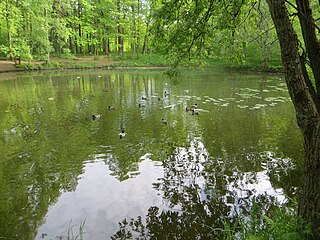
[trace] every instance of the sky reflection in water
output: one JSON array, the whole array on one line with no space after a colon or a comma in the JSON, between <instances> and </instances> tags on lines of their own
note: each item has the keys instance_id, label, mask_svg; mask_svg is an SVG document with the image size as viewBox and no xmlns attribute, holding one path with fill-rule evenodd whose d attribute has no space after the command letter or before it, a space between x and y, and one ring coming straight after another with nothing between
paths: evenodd
<instances>
[{"instance_id":1,"label":"sky reflection in water","mask_svg":"<svg viewBox=\"0 0 320 240\"><path fill-rule=\"evenodd\" d=\"M221 228L223 219L231 219L240 213L247 214L255 198L265 206L287 202L286 195L294 197L299 186L299 170L295 167L302 155L301 139L295 123L293 110L283 82L279 77L207 71L191 71L183 74L183 79L172 81L160 72L111 71L107 72L83 72L79 79L75 73L64 75L25 76L14 82L2 81L0 109L4 114L1 129L4 146L1 156L8 172L2 179L15 184L21 180L17 165L23 170L23 183L19 187L28 189L22 197L30 199L23 208L30 211L35 220L26 231L37 233L36 238L53 239L67 236L69 230L76 236L79 232L79 227L84 224L85 239L108 239L112 236L116 237L121 229L124 233L135 232L136 236L151 237L161 239L165 236L195 239L213 236L210 227ZM18 213L11 221L32 222L28 214ZM8 187L5 196L17 194L13 187ZM197 102L196 114L185 110ZM127 136L120 140L118 134L124 128ZM24 231L8 230L8 236ZM9 202L8 198L2 198L3 206ZM138 227L134 231L130 223L135 223ZM98 118L92 119L92 114L101 114ZM115 110L107 110L110 104Z\"/></svg>"}]
</instances>

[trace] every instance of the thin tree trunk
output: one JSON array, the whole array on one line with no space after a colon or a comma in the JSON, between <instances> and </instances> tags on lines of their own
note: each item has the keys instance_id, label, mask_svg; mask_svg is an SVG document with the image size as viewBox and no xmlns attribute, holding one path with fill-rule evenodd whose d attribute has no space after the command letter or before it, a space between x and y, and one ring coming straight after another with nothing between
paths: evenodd
<instances>
[{"instance_id":1,"label":"thin tree trunk","mask_svg":"<svg viewBox=\"0 0 320 240\"><path fill-rule=\"evenodd\" d=\"M79 51L80 49L79 53L82 54L83 52L83 45L81 44L82 36L81 20L81 13L80 8L81 10L81 4L79 0L78 5L78 16L79 20L78 29L79 43L80 41L79 46Z\"/></svg>"},{"instance_id":2,"label":"thin tree trunk","mask_svg":"<svg viewBox=\"0 0 320 240\"><path fill-rule=\"evenodd\" d=\"M119 26L118 29L118 35L119 33L118 40L118 53L119 55L123 55L124 53L124 47L123 32L123 28Z\"/></svg>"},{"instance_id":3,"label":"thin tree trunk","mask_svg":"<svg viewBox=\"0 0 320 240\"><path fill-rule=\"evenodd\" d=\"M46 62L47 64L50 63L50 46L49 48L50 44L49 35L49 30L48 15L48 10L46 6L45 11L45 15L46 23L45 21L46 27L46 37L47 45L48 45L46 50L47 52L47 58Z\"/></svg>"},{"instance_id":4,"label":"thin tree trunk","mask_svg":"<svg viewBox=\"0 0 320 240\"><path fill-rule=\"evenodd\" d=\"M7 29L8 35L7 33L8 41L8 46L10 59L11 61L13 60L13 56L12 41L11 28L10 19L9 6L9 2L10 1L6 0L6 21Z\"/></svg>"},{"instance_id":5,"label":"thin tree trunk","mask_svg":"<svg viewBox=\"0 0 320 240\"><path fill-rule=\"evenodd\" d=\"M302 132L304 139L304 149L305 153L304 170L302 192L299 203L299 213L306 221L312 225L314 236L313 234L312 239L320 239L320 233L319 229L320 223L320 139L320 119L315 97L317 96L314 89L309 80L304 67L299 55L298 40L297 36L292 26L287 9L285 4L285 0L267 0L270 12L277 31L281 49L282 62L284 66L287 87L296 111L297 122Z\"/></svg>"},{"instance_id":6,"label":"thin tree trunk","mask_svg":"<svg viewBox=\"0 0 320 240\"><path fill-rule=\"evenodd\" d=\"M108 37L105 41L105 54L108 55L109 55L110 52L110 48L109 39Z\"/></svg>"},{"instance_id":7,"label":"thin tree trunk","mask_svg":"<svg viewBox=\"0 0 320 240\"><path fill-rule=\"evenodd\" d=\"M146 26L146 32L144 37L144 41L142 49L142 53L144 56L147 50L148 44L148 40L149 26L149 21Z\"/></svg>"},{"instance_id":8,"label":"thin tree trunk","mask_svg":"<svg viewBox=\"0 0 320 240\"><path fill-rule=\"evenodd\" d=\"M121 0L117 0L117 10L119 15L118 17L117 28L118 34L116 42L117 42L118 49L118 53L119 55L123 55L124 53L124 43L123 36L124 30L122 26L120 24L120 18L122 14L121 13Z\"/></svg>"},{"instance_id":9,"label":"thin tree trunk","mask_svg":"<svg viewBox=\"0 0 320 240\"><path fill-rule=\"evenodd\" d=\"M108 55L109 55L111 51L110 46L110 40L111 39L107 38L106 47L106 51Z\"/></svg>"},{"instance_id":10,"label":"thin tree trunk","mask_svg":"<svg viewBox=\"0 0 320 240\"><path fill-rule=\"evenodd\" d=\"M138 24L137 36L137 40L136 49L137 59L139 59L140 49L140 6L141 8L140 0L138 0L137 13L138 21L137 26Z\"/></svg>"}]
</instances>

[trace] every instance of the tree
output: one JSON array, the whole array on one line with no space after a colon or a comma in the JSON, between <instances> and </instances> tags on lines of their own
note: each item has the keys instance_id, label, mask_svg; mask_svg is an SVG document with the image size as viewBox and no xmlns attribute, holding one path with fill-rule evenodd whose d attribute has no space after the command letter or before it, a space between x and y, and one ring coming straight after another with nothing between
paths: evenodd
<instances>
[{"instance_id":1,"label":"tree","mask_svg":"<svg viewBox=\"0 0 320 240\"><path fill-rule=\"evenodd\" d=\"M10 20L10 4L8 0L6 0L6 21L8 36L8 46L10 58L12 59L13 52L12 47L12 36Z\"/></svg>"},{"instance_id":2,"label":"tree","mask_svg":"<svg viewBox=\"0 0 320 240\"><path fill-rule=\"evenodd\" d=\"M319 141L320 129L320 47L315 30L319 30L314 19L309 0L296 0L294 5L292 1L282 0L267 0L268 7L276 30L281 51L282 61L284 68L287 87L295 108L297 121L303 135L305 156L302 192L299 201L298 213L313 227L314 239L320 239L320 145ZM238 1L231 0L219 1L210 0L202 1L181 1L169 0L161 2L154 0L153 2L157 9L154 14L153 30L159 40L159 47L164 49L172 56L176 56L179 62L182 57L189 56L190 59L204 53L209 54L214 45L209 41L214 41L222 35L225 40L215 45L230 50L231 54L236 56L236 60L240 62L246 41L244 37L238 38L241 34L245 33L244 29L249 27L251 13L256 6L266 3L258 0ZM300 23L300 30L298 27L296 23Z\"/></svg>"},{"instance_id":3,"label":"tree","mask_svg":"<svg viewBox=\"0 0 320 240\"><path fill-rule=\"evenodd\" d=\"M303 1L297 0L294 7L297 11L299 19L306 51L299 55L299 39L292 25L289 14L288 7L285 0L267 0L272 18L278 34L287 87L296 111L297 122L303 135L305 155L303 183L301 196L299 204L299 213L306 221L312 225L314 234L313 239L320 239L320 147L319 139L320 131L320 118L319 114L320 108L319 100L320 70L320 47L316 32L316 26L308 0ZM309 74L305 66L309 61L312 73ZM311 74L315 78L315 86L311 83Z\"/></svg>"},{"instance_id":4,"label":"tree","mask_svg":"<svg viewBox=\"0 0 320 240\"><path fill-rule=\"evenodd\" d=\"M5 20L3 25L5 25L6 35L5 39L0 42L6 43L1 46L3 52L5 52L12 61L15 56L16 58L15 49L15 42L17 35L17 31L19 23L19 19L20 20L18 16L21 14L19 10L16 6L13 0L6 0L1 2L0 3L0 11L3 15L0 19L1 20Z\"/></svg>"}]
</instances>

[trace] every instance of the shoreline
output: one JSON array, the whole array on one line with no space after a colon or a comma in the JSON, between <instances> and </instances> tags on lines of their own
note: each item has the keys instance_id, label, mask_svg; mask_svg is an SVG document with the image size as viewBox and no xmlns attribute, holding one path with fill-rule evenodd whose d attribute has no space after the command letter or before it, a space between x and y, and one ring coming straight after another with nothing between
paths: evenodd
<instances>
[{"instance_id":1,"label":"shoreline","mask_svg":"<svg viewBox=\"0 0 320 240\"><path fill-rule=\"evenodd\" d=\"M52 61L51 63L57 64L62 66L53 67L55 66L49 67L45 66L42 62L33 62L29 64L24 61L18 68L14 61L6 60L0 60L0 74L7 73L27 72L40 71L50 71L50 70L54 71L75 70L81 70L98 69L102 70L125 69L167 69L171 67L169 66L124 66L119 65L114 66L113 64L118 64L113 61L109 61L89 60L88 61L84 60L79 61L75 60L68 60L60 59L57 61Z\"/></svg>"},{"instance_id":2,"label":"shoreline","mask_svg":"<svg viewBox=\"0 0 320 240\"><path fill-rule=\"evenodd\" d=\"M25 62L19 67L17 67L14 61L6 60L0 60L0 73L1 75L5 74L27 72L49 71L88 70L96 69L103 70L113 70L146 69L144 70L153 69L169 69L173 67L169 66L134 66L116 65L120 63L113 61L98 60L86 59L83 58L78 60L59 59L55 59L51 62L53 65L52 67L47 67L41 62L33 62L29 64ZM235 71L244 72L250 72L269 74L285 74L281 71L277 70L277 71L257 69L252 68L230 67L222 67L223 69L227 69ZM209 66L204 68L210 68L222 69L218 66ZM63 66L56 66L55 68L54 64L61 65ZM96 63L98 65L92 65ZM27 65L29 67L23 67Z\"/></svg>"}]
</instances>

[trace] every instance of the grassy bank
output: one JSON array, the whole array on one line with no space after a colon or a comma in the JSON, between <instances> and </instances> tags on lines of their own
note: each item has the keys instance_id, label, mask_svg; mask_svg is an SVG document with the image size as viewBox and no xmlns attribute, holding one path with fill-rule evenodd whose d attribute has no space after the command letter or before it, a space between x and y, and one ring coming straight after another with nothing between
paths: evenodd
<instances>
[{"instance_id":1,"label":"grassy bank","mask_svg":"<svg viewBox=\"0 0 320 240\"><path fill-rule=\"evenodd\" d=\"M75 56L74 55L66 56L61 55L57 56L52 56L49 63L42 61L22 61L20 65L13 62L9 62L12 65L8 67L8 61L6 66L0 60L0 72L4 72L30 70L48 70L81 69L107 69L125 67L133 68L136 67L170 67L174 64L165 56L157 54L133 55L130 53L125 53L123 56L116 55L93 57L95 56L85 56L81 55ZM230 69L252 71L277 72L282 70L281 64L277 61L270 61L270 63L267 67L257 58L248 56L247 61L244 61L240 64L236 64L230 60L223 60L219 58L212 59L196 59L185 61L181 61L180 66L191 68L209 68Z\"/></svg>"},{"instance_id":2,"label":"grassy bank","mask_svg":"<svg viewBox=\"0 0 320 240\"><path fill-rule=\"evenodd\" d=\"M166 60L164 56L158 55L140 55L139 57L130 55L131 54L126 54L122 56L102 56L98 57L88 56L75 56L67 58L63 56L54 56L51 58L49 63L42 61L31 61L27 62L23 61L19 64L15 65L16 69L25 70L34 70L67 69L87 69L106 68L129 67L169 67L170 63Z\"/></svg>"}]
</instances>

